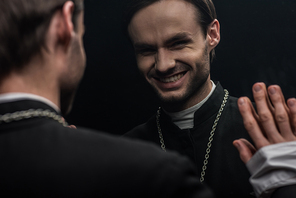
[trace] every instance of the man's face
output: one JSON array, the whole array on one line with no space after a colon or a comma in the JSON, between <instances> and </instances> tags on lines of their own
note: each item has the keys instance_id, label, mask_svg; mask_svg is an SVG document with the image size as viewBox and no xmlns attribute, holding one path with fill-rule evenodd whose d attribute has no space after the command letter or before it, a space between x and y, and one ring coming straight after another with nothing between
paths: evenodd
<instances>
[{"instance_id":1,"label":"man's face","mask_svg":"<svg viewBox=\"0 0 296 198\"><path fill-rule=\"evenodd\" d=\"M210 73L209 56L210 49L208 49L207 40L197 20L197 9L191 4L182 0L175 0L173 1L159 1L137 12L132 19L129 25L128 30L135 49L138 67L140 71L144 76L148 82L156 91L164 103L193 103L197 94L198 95L204 84L210 82L209 71ZM187 104L190 106L195 104Z\"/></svg>"},{"instance_id":2,"label":"man's face","mask_svg":"<svg viewBox=\"0 0 296 198\"><path fill-rule=\"evenodd\" d=\"M82 10L79 14L77 19L76 30L72 38L70 45L68 57L68 68L62 78L61 89L61 109L64 114L67 114L71 110L76 91L81 79L82 79L84 73L86 62L86 57L83 43L84 27L84 13Z\"/></svg>"}]
</instances>

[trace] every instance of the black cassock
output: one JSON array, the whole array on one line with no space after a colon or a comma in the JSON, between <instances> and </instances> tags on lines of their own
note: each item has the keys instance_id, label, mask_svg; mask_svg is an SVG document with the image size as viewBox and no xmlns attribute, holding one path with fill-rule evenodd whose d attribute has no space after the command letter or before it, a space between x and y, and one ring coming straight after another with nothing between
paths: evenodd
<instances>
[{"instance_id":1,"label":"black cassock","mask_svg":"<svg viewBox=\"0 0 296 198\"><path fill-rule=\"evenodd\" d=\"M253 190L249 182L250 175L245 165L240 159L238 152L232 143L235 139L244 138L250 141L250 137L244 127L242 118L239 112L237 104L237 98L230 96L224 108L213 137L211 145L207 167L205 173L205 182L209 187L213 189L217 197L236 197L240 198L249 197L254 197ZM190 129L181 130L172 122L170 117L162 110L160 116L160 125L166 149L176 151L181 154L189 157L195 164L196 168L200 175L204 162L209 140L211 130L224 98L225 94L224 90L218 81L214 92L201 108L196 111L194 117L194 129ZM144 140L155 143L160 146L160 140L156 122L156 114L149 119L147 123L138 126L125 134L125 136Z\"/></svg>"},{"instance_id":2,"label":"black cassock","mask_svg":"<svg viewBox=\"0 0 296 198\"><path fill-rule=\"evenodd\" d=\"M8 123L0 122L0 197L150 197L211 197L208 188L198 182L197 175L193 166L187 158L179 156L173 153L166 155L158 147L145 143L133 141L108 135L101 132L82 129L73 129L63 126L58 122L52 119L44 117L24 119ZM30 100L23 100L14 102L0 103L0 115L33 109L49 110L58 114L54 109L42 102Z\"/></svg>"}]
</instances>

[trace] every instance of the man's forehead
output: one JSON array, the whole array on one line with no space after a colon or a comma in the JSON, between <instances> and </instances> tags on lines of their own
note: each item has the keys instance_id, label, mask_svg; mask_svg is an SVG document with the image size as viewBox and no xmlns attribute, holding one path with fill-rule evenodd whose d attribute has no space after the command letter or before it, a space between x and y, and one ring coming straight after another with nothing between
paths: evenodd
<instances>
[{"instance_id":1,"label":"man's forehead","mask_svg":"<svg viewBox=\"0 0 296 198\"><path fill-rule=\"evenodd\" d=\"M129 34L134 42L147 42L151 39L155 41L152 37L163 40L162 41L170 39L176 36L185 35L190 35L195 33L200 29L198 24L196 21L196 13L195 8L192 4L182 0L178 0L174 1L163 1L157 2L137 12L132 19L128 27Z\"/></svg>"},{"instance_id":2,"label":"man's forehead","mask_svg":"<svg viewBox=\"0 0 296 198\"><path fill-rule=\"evenodd\" d=\"M143 8L136 12L134 16L131 18L135 18L139 13L143 12L149 14L152 18L154 15L158 16L162 16L159 14L171 16L172 17L176 15L184 14L184 11L191 12L193 12L193 14L196 10L195 6L191 3L188 2L184 0L169 0L163 1L165 0L161 1L157 1L153 3L148 6Z\"/></svg>"},{"instance_id":3,"label":"man's forehead","mask_svg":"<svg viewBox=\"0 0 296 198\"><path fill-rule=\"evenodd\" d=\"M165 24L166 26L185 23L188 21L196 21L197 11L194 5L183 0L173 0L171 1L159 1L152 4L142 9L135 13L130 22L128 26L137 26L137 28L145 30L145 28L151 28L160 26Z\"/></svg>"}]
</instances>

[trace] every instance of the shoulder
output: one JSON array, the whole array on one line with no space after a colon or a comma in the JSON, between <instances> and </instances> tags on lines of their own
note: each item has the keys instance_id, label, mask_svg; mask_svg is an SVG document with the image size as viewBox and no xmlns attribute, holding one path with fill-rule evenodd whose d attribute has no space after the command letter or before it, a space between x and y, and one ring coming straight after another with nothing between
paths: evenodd
<instances>
[{"instance_id":1,"label":"shoulder","mask_svg":"<svg viewBox=\"0 0 296 198\"><path fill-rule=\"evenodd\" d=\"M0 156L8 156L3 158L3 162L10 162L13 158L15 163L1 163L1 185L0 190L5 191L8 184L14 184L13 188L18 189L18 185L24 192L40 194L42 197L46 191L46 196L83 196L116 197L121 195L132 197L153 197L157 194L160 197L176 197L172 195L188 193L193 194L202 192L195 189L200 188L207 191L198 181L198 178L194 168L187 158L179 156L175 153L166 153L162 151L157 147L147 143L139 141L134 141L102 132L85 129L72 129L53 123L46 122L40 125L33 131L18 131L18 133L13 133L8 137L2 137L2 146L5 145L6 149L1 149ZM18 180L16 181L11 175L18 175ZM36 176L43 179L36 181ZM26 186L20 184L25 180ZM7 150L12 151L7 155ZM32 189L26 188L31 185ZM45 189L39 192L38 189ZM25 134L27 138L23 138Z\"/></svg>"},{"instance_id":2,"label":"shoulder","mask_svg":"<svg viewBox=\"0 0 296 198\"><path fill-rule=\"evenodd\" d=\"M137 169L141 168L140 167L149 169L149 167L153 167L155 165L160 166L160 164L164 164L168 161L173 164L174 163L179 163L187 159L181 158L174 153L165 153L158 147L149 143L139 140L132 140L128 138L108 134L104 132L85 129L72 130L70 129L72 134L68 134L67 141L71 143L72 142L81 149L85 146L86 151L92 150L97 151L92 155L98 155L101 159L105 158L109 158L106 165L110 164L110 162L114 161L114 166L118 166L118 157L126 159L124 161L120 162L121 166L125 165L130 168L139 166L139 164L143 164Z\"/></svg>"},{"instance_id":3,"label":"shoulder","mask_svg":"<svg viewBox=\"0 0 296 198\"><path fill-rule=\"evenodd\" d=\"M151 136L151 131L157 131L156 120L156 115L153 115L153 116L149 118L149 120L145 123L139 125L135 127L123 135L125 137L140 139L148 140Z\"/></svg>"},{"instance_id":4,"label":"shoulder","mask_svg":"<svg viewBox=\"0 0 296 198\"><path fill-rule=\"evenodd\" d=\"M191 196L196 193L202 192L195 189L199 188L208 193L208 191L199 183L198 176L194 167L187 158L173 152L165 152L156 146L139 140L137 141L128 139L124 137L119 137L101 133L99 133L96 138L93 138L98 148L91 151L97 156L98 163L93 167L99 170L93 170L92 174L109 176L108 177L101 186L107 186L112 184L117 186L124 183L125 189L117 189L118 191L122 191L122 194L127 194L131 192L126 192L131 186L136 189L134 192L135 194L139 193L145 197L153 197L156 191L159 197L178 197L185 193ZM88 133L88 131L82 131L82 133ZM149 186L149 190L147 190L147 186ZM143 195L144 191L146 195Z\"/></svg>"}]
</instances>

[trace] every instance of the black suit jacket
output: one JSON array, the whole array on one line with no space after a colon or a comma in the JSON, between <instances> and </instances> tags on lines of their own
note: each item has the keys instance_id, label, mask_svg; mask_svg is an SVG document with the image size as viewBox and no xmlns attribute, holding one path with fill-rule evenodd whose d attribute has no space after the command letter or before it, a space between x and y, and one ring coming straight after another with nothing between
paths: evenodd
<instances>
[{"instance_id":1,"label":"black suit jacket","mask_svg":"<svg viewBox=\"0 0 296 198\"><path fill-rule=\"evenodd\" d=\"M186 158L173 153L165 153L155 146L148 144L111 136L100 132L83 129L70 129L51 119L45 118L32 118L8 123L0 123L0 196L43 197L159 197L211 197L211 194L206 187L198 182L198 177L192 165ZM28 100L0 104L0 115L28 109L47 109L54 111L51 107L41 102Z\"/></svg>"}]
</instances>

